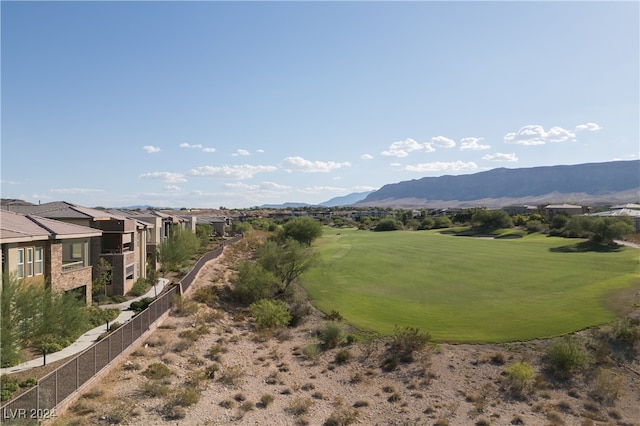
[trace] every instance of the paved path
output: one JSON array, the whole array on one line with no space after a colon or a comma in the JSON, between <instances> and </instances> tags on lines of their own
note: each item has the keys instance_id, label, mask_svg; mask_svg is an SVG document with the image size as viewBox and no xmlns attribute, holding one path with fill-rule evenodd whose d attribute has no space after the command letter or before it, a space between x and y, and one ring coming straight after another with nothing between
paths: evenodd
<instances>
[{"instance_id":1,"label":"paved path","mask_svg":"<svg viewBox=\"0 0 640 426\"><path fill-rule=\"evenodd\" d=\"M88 331L78 338L74 343L60 351L46 355L47 364L53 362L63 359L81 352L91 346L101 335L107 331L106 324L105 324ZM133 311L129 309L130 304L145 297L154 297L160 294L169 281L168 279L160 278L155 286L150 289L147 293L141 296L122 303L105 305L100 305L101 309L116 308L121 310L119 316L111 322L117 322L123 324L130 320L134 315ZM0 374L8 374L25 371L37 367L43 366L44 360L42 356L12 367L4 368L0 368Z\"/></svg>"}]
</instances>

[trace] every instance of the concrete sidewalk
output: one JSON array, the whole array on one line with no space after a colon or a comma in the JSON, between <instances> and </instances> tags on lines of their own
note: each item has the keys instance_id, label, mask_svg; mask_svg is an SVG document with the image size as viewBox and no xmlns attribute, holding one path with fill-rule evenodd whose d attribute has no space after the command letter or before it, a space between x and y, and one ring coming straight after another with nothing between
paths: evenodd
<instances>
[{"instance_id":1,"label":"concrete sidewalk","mask_svg":"<svg viewBox=\"0 0 640 426\"><path fill-rule=\"evenodd\" d=\"M107 331L106 323L89 331L82 335L71 345L57 352L45 355L47 363L54 362L72 356L85 350L98 340L99 336ZM155 286L154 286L145 294L141 296L122 303L105 305L99 305L103 309L116 308L122 310L117 318L111 321L123 324L133 318L134 312L128 308L132 302L148 297L155 298L155 296L161 294L165 286L169 283L169 279L160 278ZM44 362L44 357L40 357L12 367L4 368L0 368L0 375L16 373L43 366Z\"/></svg>"}]
</instances>

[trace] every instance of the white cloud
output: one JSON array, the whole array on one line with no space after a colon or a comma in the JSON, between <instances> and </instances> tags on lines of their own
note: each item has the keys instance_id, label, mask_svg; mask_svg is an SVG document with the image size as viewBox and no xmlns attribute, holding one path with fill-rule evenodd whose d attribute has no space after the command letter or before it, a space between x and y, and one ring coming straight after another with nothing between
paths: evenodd
<instances>
[{"instance_id":1,"label":"white cloud","mask_svg":"<svg viewBox=\"0 0 640 426\"><path fill-rule=\"evenodd\" d=\"M482 157L483 160L491 161L508 162L515 162L519 161L515 153L497 153L493 154L488 154Z\"/></svg>"},{"instance_id":2,"label":"white cloud","mask_svg":"<svg viewBox=\"0 0 640 426\"><path fill-rule=\"evenodd\" d=\"M171 183L182 182L187 182L187 180L182 173L166 172L150 172L148 173L144 173L139 176L140 179L149 179L160 180Z\"/></svg>"},{"instance_id":3,"label":"white cloud","mask_svg":"<svg viewBox=\"0 0 640 426\"><path fill-rule=\"evenodd\" d=\"M517 132L506 134L503 141L508 144L517 144L529 146L546 144L548 142L557 143L575 140L575 133L569 130L559 127L552 127L547 133L541 125L528 125L523 127Z\"/></svg>"},{"instance_id":4,"label":"white cloud","mask_svg":"<svg viewBox=\"0 0 640 426\"><path fill-rule=\"evenodd\" d=\"M575 140L576 135L571 131L558 127L552 127L547 134L547 138L549 142L554 143L559 143L568 141Z\"/></svg>"},{"instance_id":5,"label":"white cloud","mask_svg":"<svg viewBox=\"0 0 640 426\"><path fill-rule=\"evenodd\" d=\"M303 193L309 194L313 194L331 192L343 192L347 190L344 188L325 186L313 186L311 187L307 187L303 189L298 190Z\"/></svg>"},{"instance_id":6,"label":"white cloud","mask_svg":"<svg viewBox=\"0 0 640 426\"><path fill-rule=\"evenodd\" d=\"M595 123L590 122L576 126L576 131L597 131L602 129L602 126L599 125Z\"/></svg>"},{"instance_id":7,"label":"white cloud","mask_svg":"<svg viewBox=\"0 0 640 426\"><path fill-rule=\"evenodd\" d=\"M258 153L262 153L266 152L262 149L259 149L255 151Z\"/></svg>"},{"instance_id":8,"label":"white cloud","mask_svg":"<svg viewBox=\"0 0 640 426\"><path fill-rule=\"evenodd\" d=\"M147 145L145 146L143 146L143 148L146 152L150 154L152 153L156 153L160 151L160 148L158 147Z\"/></svg>"},{"instance_id":9,"label":"white cloud","mask_svg":"<svg viewBox=\"0 0 640 426\"><path fill-rule=\"evenodd\" d=\"M456 142L451 139L447 138L443 136L435 136L437 137L432 137L429 143L431 147L435 146L443 148L451 148L456 146Z\"/></svg>"},{"instance_id":10,"label":"white cloud","mask_svg":"<svg viewBox=\"0 0 640 426\"><path fill-rule=\"evenodd\" d=\"M248 151L244 149L237 149L235 153L232 154L232 156L248 156L250 155L249 151Z\"/></svg>"},{"instance_id":11,"label":"white cloud","mask_svg":"<svg viewBox=\"0 0 640 426\"><path fill-rule=\"evenodd\" d=\"M355 192L364 192L377 190L379 188L368 186L356 186L354 189Z\"/></svg>"},{"instance_id":12,"label":"white cloud","mask_svg":"<svg viewBox=\"0 0 640 426\"><path fill-rule=\"evenodd\" d=\"M327 162L317 161L310 161L298 156L288 157L284 159L281 165L288 171L317 172L329 172L333 170L345 167L349 167L352 165L348 162L335 162L331 161Z\"/></svg>"},{"instance_id":13,"label":"white cloud","mask_svg":"<svg viewBox=\"0 0 640 426\"><path fill-rule=\"evenodd\" d=\"M407 140L393 142L389 147L389 149L380 153L384 156L406 157L413 151L432 152L436 150L428 143L419 143L411 138L405 139Z\"/></svg>"},{"instance_id":14,"label":"white cloud","mask_svg":"<svg viewBox=\"0 0 640 426\"><path fill-rule=\"evenodd\" d=\"M230 166L225 165L221 167L211 166L204 166L193 169L189 172L189 175L194 176L208 176L221 178L244 179L252 178L256 173L267 172L272 172L278 169L273 166L254 166L244 164L246 165Z\"/></svg>"},{"instance_id":15,"label":"white cloud","mask_svg":"<svg viewBox=\"0 0 640 426\"><path fill-rule=\"evenodd\" d=\"M167 185L163 187L166 192L176 193L177 192L181 192L181 188L179 186L175 185Z\"/></svg>"},{"instance_id":16,"label":"white cloud","mask_svg":"<svg viewBox=\"0 0 640 426\"><path fill-rule=\"evenodd\" d=\"M368 154L364 154L360 156L361 159L366 160L370 160L374 158L372 155Z\"/></svg>"},{"instance_id":17,"label":"white cloud","mask_svg":"<svg viewBox=\"0 0 640 426\"><path fill-rule=\"evenodd\" d=\"M17 181L7 180L0 180L0 184L15 185L20 185L21 183Z\"/></svg>"},{"instance_id":18,"label":"white cloud","mask_svg":"<svg viewBox=\"0 0 640 426\"><path fill-rule=\"evenodd\" d=\"M424 163L412 165L407 165L404 170L415 172L456 172L474 170L478 168L477 164L474 162L468 162L457 161L453 162L440 162Z\"/></svg>"},{"instance_id":19,"label":"white cloud","mask_svg":"<svg viewBox=\"0 0 640 426\"><path fill-rule=\"evenodd\" d=\"M483 138L467 137L460 140L461 145L460 146L460 150L481 150L490 149L490 145L486 145L479 143L485 139Z\"/></svg>"},{"instance_id":20,"label":"white cloud","mask_svg":"<svg viewBox=\"0 0 640 426\"><path fill-rule=\"evenodd\" d=\"M52 192L60 194L84 194L102 192L104 191L101 189L79 188L59 188L57 189L50 189L50 192Z\"/></svg>"},{"instance_id":21,"label":"white cloud","mask_svg":"<svg viewBox=\"0 0 640 426\"><path fill-rule=\"evenodd\" d=\"M216 152L216 149L214 148L209 147L205 147L201 144L190 144L185 142L180 144L179 147L183 148L194 149L199 149L205 152L209 153Z\"/></svg>"},{"instance_id":22,"label":"white cloud","mask_svg":"<svg viewBox=\"0 0 640 426\"><path fill-rule=\"evenodd\" d=\"M279 183L269 182L263 182L261 183L260 184L260 189L266 190L277 191L288 191L292 189L290 186L278 184Z\"/></svg>"},{"instance_id":23,"label":"white cloud","mask_svg":"<svg viewBox=\"0 0 640 426\"><path fill-rule=\"evenodd\" d=\"M194 144L192 145L188 143L181 143L179 146L179 147L184 148L198 149L202 149L204 147L200 144Z\"/></svg>"}]
</instances>

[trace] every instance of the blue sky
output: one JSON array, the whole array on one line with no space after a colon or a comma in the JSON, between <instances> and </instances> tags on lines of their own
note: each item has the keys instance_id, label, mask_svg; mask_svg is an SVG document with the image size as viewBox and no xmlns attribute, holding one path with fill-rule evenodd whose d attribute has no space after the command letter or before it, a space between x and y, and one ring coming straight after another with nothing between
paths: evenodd
<instances>
[{"instance_id":1,"label":"blue sky","mask_svg":"<svg viewBox=\"0 0 640 426\"><path fill-rule=\"evenodd\" d=\"M319 203L336 196L376 189L385 184L431 176L467 174L499 167L513 168L638 159L640 135L639 2L46 2L1 2L1 135L2 197L44 202L63 200L87 206L249 207L287 202Z\"/></svg>"}]
</instances>

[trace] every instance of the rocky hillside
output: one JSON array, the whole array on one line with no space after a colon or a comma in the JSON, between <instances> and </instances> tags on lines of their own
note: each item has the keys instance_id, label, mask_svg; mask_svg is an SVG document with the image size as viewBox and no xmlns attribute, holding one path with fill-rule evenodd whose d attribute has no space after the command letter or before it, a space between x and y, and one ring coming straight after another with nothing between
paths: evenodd
<instances>
[{"instance_id":1,"label":"rocky hillside","mask_svg":"<svg viewBox=\"0 0 640 426\"><path fill-rule=\"evenodd\" d=\"M474 174L453 176L429 177L386 185L369 195L356 205L362 206L407 207L411 206L448 207L481 205L498 207L509 204L538 204L562 202L571 202L596 204L636 202L640 199L640 160L584 164L512 169L500 168Z\"/></svg>"}]
</instances>

